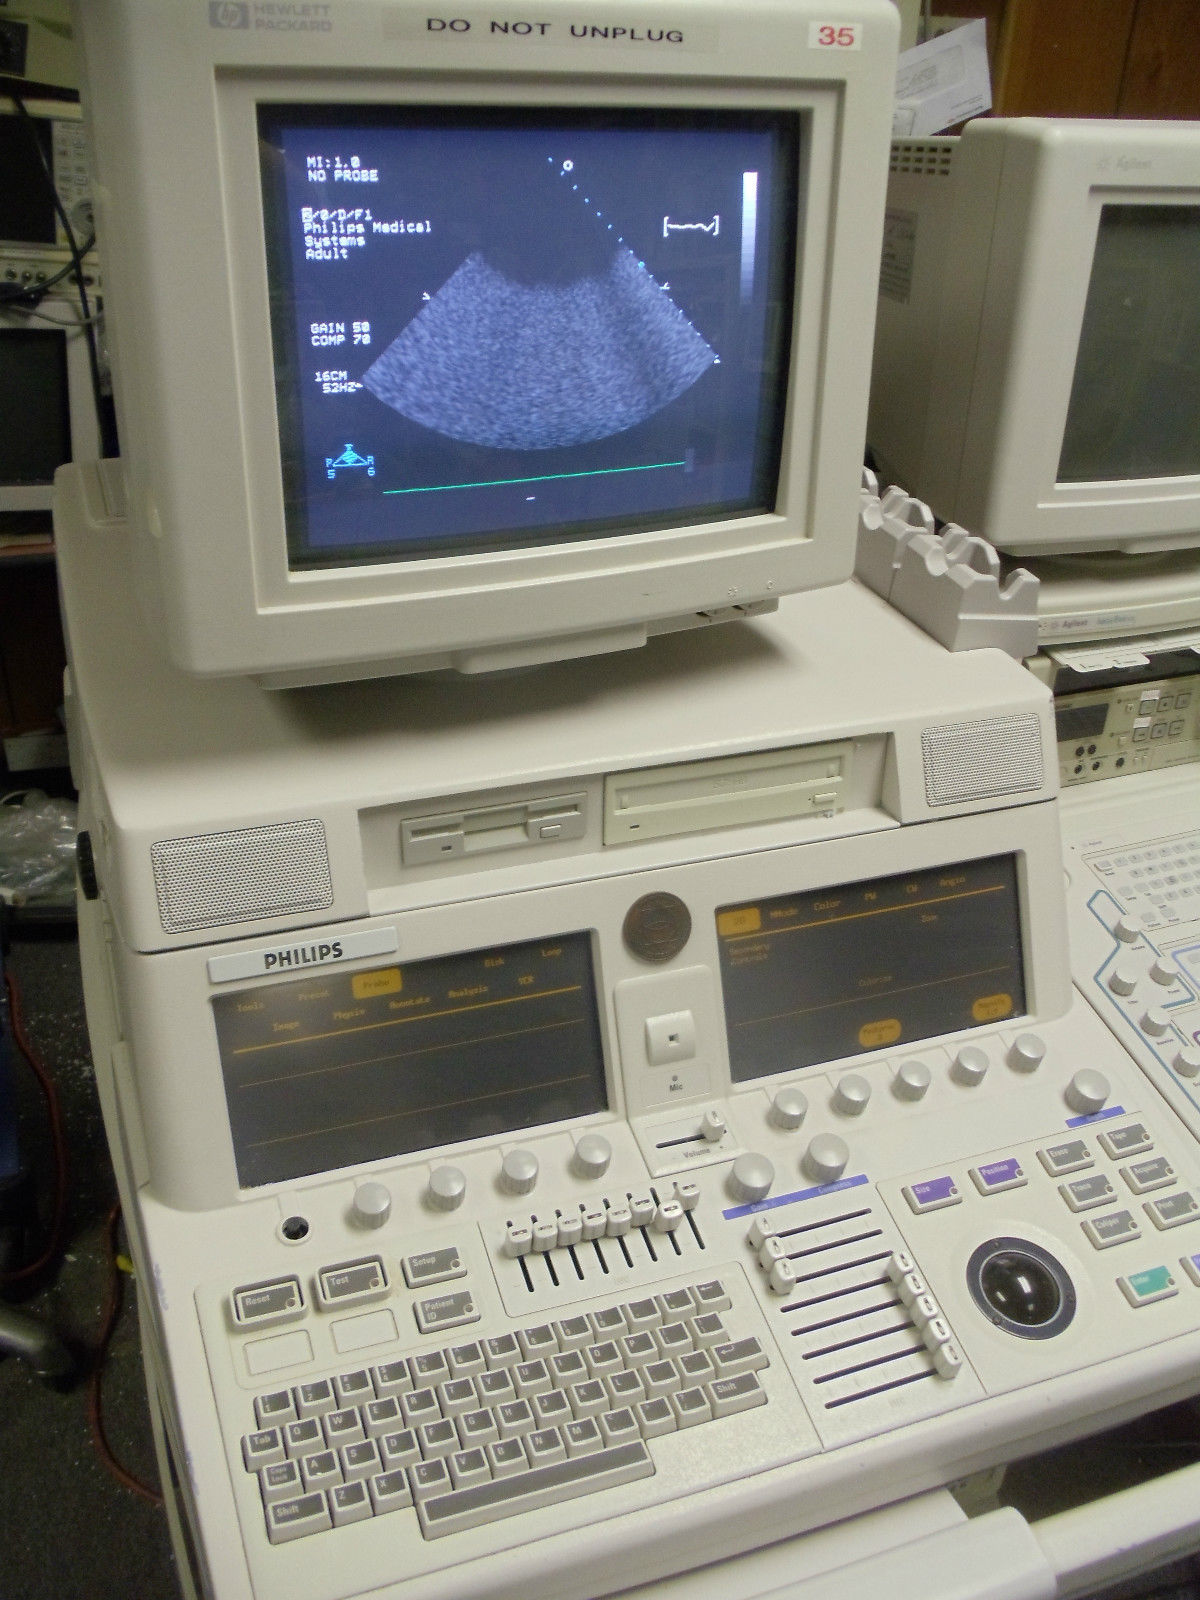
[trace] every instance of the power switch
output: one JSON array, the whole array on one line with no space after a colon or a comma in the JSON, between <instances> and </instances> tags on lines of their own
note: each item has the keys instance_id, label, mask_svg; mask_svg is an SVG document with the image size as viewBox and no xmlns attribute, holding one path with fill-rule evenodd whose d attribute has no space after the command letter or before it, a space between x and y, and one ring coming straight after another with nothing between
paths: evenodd
<instances>
[{"instance_id":1,"label":"power switch","mask_svg":"<svg viewBox=\"0 0 1200 1600\"><path fill-rule=\"evenodd\" d=\"M669 1065L694 1058L696 1054L696 1029L694 1016L690 1009L646 1018L644 1026L646 1058L651 1065Z\"/></svg>"}]
</instances>

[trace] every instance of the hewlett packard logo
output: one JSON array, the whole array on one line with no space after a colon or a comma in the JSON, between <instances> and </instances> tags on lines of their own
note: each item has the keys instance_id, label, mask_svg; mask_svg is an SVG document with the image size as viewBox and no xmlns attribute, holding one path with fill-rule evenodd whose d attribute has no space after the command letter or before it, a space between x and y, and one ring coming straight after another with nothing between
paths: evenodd
<instances>
[{"instance_id":1,"label":"hewlett packard logo","mask_svg":"<svg viewBox=\"0 0 1200 1600\"><path fill-rule=\"evenodd\" d=\"M211 27L230 29L248 29L250 25L250 6L243 0L209 0L209 21Z\"/></svg>"}]
</instances>

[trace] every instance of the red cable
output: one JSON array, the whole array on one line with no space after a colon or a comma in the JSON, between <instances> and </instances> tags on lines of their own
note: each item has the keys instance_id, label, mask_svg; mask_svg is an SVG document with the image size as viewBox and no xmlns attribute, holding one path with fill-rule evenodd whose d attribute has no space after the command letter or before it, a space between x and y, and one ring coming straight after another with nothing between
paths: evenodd
<instances>
[{"instance_id":1,"label":"red cable","mask_svg":"<svg viewBox=\"0 0 1200 1600\"><path fill-rule=\"evenodd\" d=\"M61 1252L68 1197L68 1153L60 1102L56 1088L45 1066L29 1040L25 1027L19 988L10 968L5 967L5 981L8 998L10 1023L13 1039L35 1076L46 1100L54 1160L54 1193L52 1214L45 1246L36 1260L0 1275L0 1283L11 1284L34 1277L56 1260Z\"/></svg>"},{"instance_id":2,"label":"red cable","mask_svg":"<svg viewBox=\"0 0 1200 1600\"><path fill-rule=\"evenodd\" d=\"M142 1482L120 1464L108 1440L103 1421L101 1384L104 1365L122 1306L123 1288L117 1254L121 1208L118 1200L110 1210L106 1223L106 1230L111 1268L109 1294L89 1380L88 1415L95 1445L103 1462L122 1485L155 1505L163 1505L163 1497L160 1492Z\"/></svg>"}]
</instances>

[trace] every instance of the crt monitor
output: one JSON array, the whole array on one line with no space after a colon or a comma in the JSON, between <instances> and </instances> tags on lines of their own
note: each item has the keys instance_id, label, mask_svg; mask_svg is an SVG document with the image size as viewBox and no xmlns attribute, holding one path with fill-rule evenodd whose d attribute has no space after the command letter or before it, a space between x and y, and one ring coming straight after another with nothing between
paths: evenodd
<instances>
[{"instance_id":1,"label":"crt monitor","mask_svg":"<svg viewBox=\"0 0 1200 1600\"><path fill-rule=\"evenodd\" d=\"M1200 545L1200 123L1029 119L978 119L958 137L895 143L889 188L867 441L884 475L929 504L935 513L1015 555L1179 550Z\"/></svg>"},{"instance_id":2,"label":"crt monitor","mask_svg":"<svg viewBox=\"0 0 1200 1600\"><path fill-rule=\"evenodd\" d=\"M197 674L251 674L274 686L445 667L474 671L631 646L655 632L765 610L783 593L842 580L851 568L896 40L893 6L668 4L659 11L551 0L534 22L506 12L440 17L403 0L287 10L264 5L202 6L153 0L97 0L79 9L120 432L146 608L176 662Z\"/></svg>"}]
</instances>

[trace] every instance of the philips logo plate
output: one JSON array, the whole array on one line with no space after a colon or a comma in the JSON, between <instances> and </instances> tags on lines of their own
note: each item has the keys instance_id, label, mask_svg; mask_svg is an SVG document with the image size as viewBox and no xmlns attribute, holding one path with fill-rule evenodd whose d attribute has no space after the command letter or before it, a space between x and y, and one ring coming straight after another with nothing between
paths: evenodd
<instances>
[{"instance_id":1,"label":"philips logo plate","mask_svg":"<svg viewBox=\"0 0 1200 1600\"><path fill-rule=\"evenodd\" d=\"M379 928L355 933L318 934L306 940L261 947L254 950L210 957L207 964L210 983L221 983L268 975L287 975L314 966L327 966L365 957L394 953L399 948L395 928Z\"/></svg>"}]
</instances>

